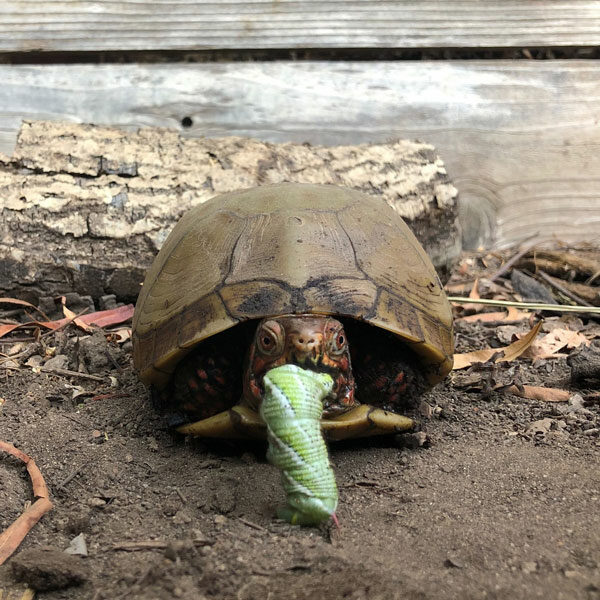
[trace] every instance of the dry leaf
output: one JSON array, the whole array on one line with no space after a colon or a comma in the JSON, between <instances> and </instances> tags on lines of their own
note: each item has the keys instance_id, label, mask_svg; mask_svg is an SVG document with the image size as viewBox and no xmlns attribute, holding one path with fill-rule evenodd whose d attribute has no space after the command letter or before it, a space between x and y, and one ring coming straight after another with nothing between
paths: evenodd
<instances>
[{"instance_id":1,"label":"dry leaf","mask_svg":"<svg viewBox=\"0 0 600 600\"><path fill-rule=\"evenodd\" d=\"M83 319L87 322L103 328L125 322L133 317L134 309L134 304L129 304L108 310L96 312L89 316L89 319Z\"/></svg>"},{"instance_id":2,"label":"dry leaf","mask_svg":"<svg viewBox=\"0 0 600 600\"><path fill-rule=\"evenodd\" d=\"M118 324L126 321L132 318L134 310L132 303L118 308L86 314L76 317L74 322L79 325L80 322L85 325L82 328L88 325L94 325L97 327L105 327ZM74 320L70 317L54 321L31 321L26 323L18 324L0 325L0 338L18 328L22 328L41 327L53 330L59 329ZM73 312L68 309L65 310L70 314L75 316Z\"/></svg>"},{"instance_id":3,"label":"dry leaf","mask_svg":"<svg viewBox=\"0 0 600 600\"><path fill-rule=\"evenodd\" d=\"M543 322L539 321L525 336L506 347L502 348L488 348L461 354L454 354L454 370L465 368L469 367L476 363L488 362L496 353L502 354L494 361L497 363L511 361L518 357L530 346L537 335Z\"/></svg>"},{"instance_id":4,"label":"dry leaf","mask_svg":"<svg viewBox=\"0 0 600 600\"><path fill-rule=\"evenodd\" d=\"M526 333L522 325L505 325L496 327L496 338L502 343L508 345Z\"/></svg>"},{"instance_id":5,"label":"dry leaf","mask_svg":"<svg viewBox=\"0 0 600 600\"><path fill-rule=\"evenodd\" d=\"M528 425L525 431L526 434L533 435L541 435L543 436L550 432L555 422L550 418L545 418L533 422Z\"/></svg>"},{"instance_id":6,"label":"dry leaf","mask_svg":"<svg viewBox=\"0 0 600 600\"><path fill-rule=\"evenodd\" d=\"M113 330L107 332L107 336L111 342L112 341L122 344L131 338L131 334L132 332L131 328L124 327L126 328L121 328Z\"/></svg>"},{"instance_id":7,"label":"dry leaf","mask_svg":"<svg viewBox=\"0 0 600 600\"><path fill-rule=\"evenodd\" d=\"M48 319L47 315L40 309L34 305L29 302L15 298L7 297L0 298L0 303L4 303L9 304L26 307L30 308L38 312L46 319Z\"/></svg>"},{"instance_id":8,"label":"dry leaf","mask_svg":"<svg viewBox=\"0 0 600 600\"><path fill-rule=\"evenodd\" d=\"M474 314L468 316L457 318L456 321L469 322L492 322L505 320L507 313L503 312L488 312L484 313Z\"/></svg>"},{"instance_id":9,"label":"dry leaf","mask_svg":"<svg viewBox=\"0 0 600 600\"><path fill-rule=\"evenodd\" d=\"M489 312L476 314L456 319L457 321L472 322L480 321L481 322L508 322L523 321L528 319L532 316L530 312L520 311L515 307L508 307L507 313L503 311L499 312Z\"/></svg>"},{"instance_id":10,"label":"dry leaf","mask_svg":"<svg viewBox=\"0 0 600 600\"><path fill-rule=\"evenodd\" d=\"M600 326L598 325L593 325L586 327L586 329L582 332L586 337L586 338L590 340L598 338L600 338Z\"/></svg>"},{"instance_id":11,"label":"dry leaf","mask_svg":"<svg viewBox=\"0 0 600 600\"><path fill-rule=\"evenodd\" d=\"M24 326L21 324L0 324L0 338L4 336L18 328Z\"/></svg>"},{"instance_id":12,"label":"dry leaf","mask_svg":"<svg viewBox=\"0 0 600 600\"><path fill-rule=\"evenodd\" d=\"M61 299L63 304L63 313L67 319L71 320L79 327L84 331L88 333L94 333L94 328L88 325L77 316L77 314L72 311L66 306L65 301L64 295Z\"/></svg>"},{"instance_id":13,"label":"dry leaf","mask_svg":"<svg viewBox=\"0 0 600 600\"><path fill-rule=\"evenodd\" d=\"M472 288L472 282L462 282L460 283L454 283L452 284L448 283L444 286L444 290L450 295L463 295L469 292Z\"/></svg>"},{"instance_id":14,"label":"dry leaf","mask_svg":"<svg viewBox=\"0 0 600 600\"><path fill-rule=\"evenodd\" d=\"M480 296L478 290L479 283L479 279L477 277L474 282L468 297L471 299L480 299ZM480 312L484 307L483 305L466 303L462 305L463 312L467 311Z\"/></svg>"},{"instance_id":15,"label":"dry leaf","mask_svg":"<svg viewBox=\"0 0 600 600\"><path fill-rule=\"evenodd\" d=\"M502 391L506 391L523 398L538 400L549 402L567 402L572 394L569 391L556 388L547 388L539 386L533 386L525 385L521 386L512 385L500 388Z\"/></svg>"},{"instance_id":16,"label":"dry leaf","mask_svg":"<svg viewBox=\"0 0 600 600\"><path fill-rule=\"evenodd\" d=\"M589 345L590 343L586 337L578 332L567 329L556 328L539 340L536 340L527 351L527 356L534 359L541 359L553 357L558 357L557 353L564 348L571 349L576 348L582 345Z\"/></svg>"}]
</instances>

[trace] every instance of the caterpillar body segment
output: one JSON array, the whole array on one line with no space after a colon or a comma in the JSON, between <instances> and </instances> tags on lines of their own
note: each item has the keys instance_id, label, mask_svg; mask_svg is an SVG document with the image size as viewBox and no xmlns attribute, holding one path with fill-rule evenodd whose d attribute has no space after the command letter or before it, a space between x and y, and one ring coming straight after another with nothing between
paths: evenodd
<instances>
[{"instance_id":1,"label":"caterpillar body segment","mask_svg":"<svg viewBox=\"0 0 600 600\"><path fill-rule=\"evenodd\" d=\"M287 505L279 509L277 516L293 524L315 525L335 516L338 499L338 493L334 474L330 464L326 445L321 432L320 421L323 409L323 400L331 392L334 382L330 375L305 369L292 364L286 364L269 370L263 378L264 394L259 413L267 425L268 446L267 459L281 470L283 486L287 497Z\"/></svg>"}]
</instances>

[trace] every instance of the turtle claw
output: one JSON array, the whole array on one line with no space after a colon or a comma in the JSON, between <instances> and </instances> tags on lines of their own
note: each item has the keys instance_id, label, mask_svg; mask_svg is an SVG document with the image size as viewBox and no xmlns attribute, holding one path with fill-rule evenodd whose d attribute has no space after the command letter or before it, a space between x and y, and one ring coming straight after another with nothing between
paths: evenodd
<instances>
[{"instance_id":1,"label":"turtle claw","mask_svg":"<svg viewBox=\"0 0 600 600\"><path fill-rule=\"evenodd\" d=\"M382 435L400 432L412 429L415 424L412 419L369 405L363 404L333 419L322 419L321 424L325 437L330 440L338 440L376 435Z\"/></svg>"},{"instance_id":2,"label":"turtle claw","mask_svg":"<svg viewBox=\"0 0 600 600\"><path fill-rule=\"evenodd\" d=\"M266 436L266 426L264 422L257 412L245 406L237 405L228 410L217 414L209 418L177 427L176 430L183 434L201 437L226 438L253 438L264 439Z\"/></svg>"}]
</instances>

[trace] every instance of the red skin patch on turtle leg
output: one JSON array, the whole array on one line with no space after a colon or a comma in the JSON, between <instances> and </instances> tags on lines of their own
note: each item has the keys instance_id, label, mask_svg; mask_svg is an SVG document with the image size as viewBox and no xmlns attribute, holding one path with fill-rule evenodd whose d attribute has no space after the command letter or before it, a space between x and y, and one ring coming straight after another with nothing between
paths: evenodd
<instances>
[{"instance_id":1,"label":"red skin patch on turtle leg","mask_svg":"<svg viewBox=\"0 0 600 600\"><path fill-rule=\"evenodd\" d=\"M178 364L174 373L171 384L163 393L164 399L163 406L173 414L180 412L184 413L190 421L204 419L226 410L239 402L241 395L241 383L243 356L245 348L236 343L237 334L234 330L207 340L201 344Z\"/></svg>"},{"instance_id":2,"label":"red skin patch on turtle leg","mask_svg":"<svg viewBox=\"0 0 600 600\"><path fill-rule=\"evenodd\" d=\"M362 361L358 360L355 363L355 374L357 381L357 398L359 402L371 404L400 414L414 407L415 398L421 393L424 387L423 378L418 370L412 366L411 361L396 358L386 362L374 360L367 355Z\"/></svg>"}]
</instances>

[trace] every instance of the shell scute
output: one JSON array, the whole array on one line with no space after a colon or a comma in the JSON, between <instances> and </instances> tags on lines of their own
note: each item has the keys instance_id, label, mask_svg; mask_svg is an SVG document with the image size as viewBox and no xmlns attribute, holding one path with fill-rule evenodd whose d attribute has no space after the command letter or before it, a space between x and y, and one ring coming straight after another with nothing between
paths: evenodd
<instances>
[{"instance_id":1,"label":"shell scute","mask_svg":"<svg viewBox=\"0 0 600 600\"><path fill-rule=\"evenodd\" d=\"M134 363L142 381L160 387L165 385L176 364L198 343L245 320L290 313L329 314L356 318L392 332L404 340L419 356L432 384L442 379L451 368L453 342L451 310L430 260L408 227L394 209L380 199L352 190L332 186L301 184L279 184L222 195L196 207L184 215L167 239L148 272L135 311L133 327Z\"/></svg>"}]
</instances>

